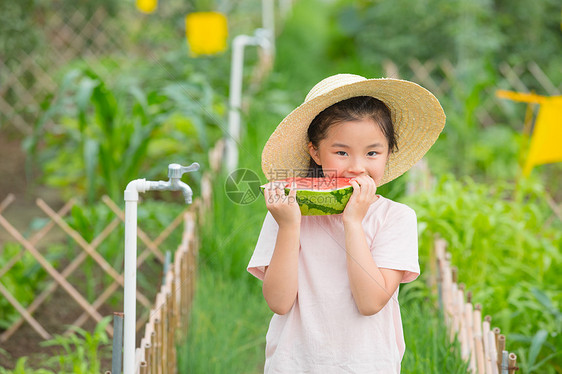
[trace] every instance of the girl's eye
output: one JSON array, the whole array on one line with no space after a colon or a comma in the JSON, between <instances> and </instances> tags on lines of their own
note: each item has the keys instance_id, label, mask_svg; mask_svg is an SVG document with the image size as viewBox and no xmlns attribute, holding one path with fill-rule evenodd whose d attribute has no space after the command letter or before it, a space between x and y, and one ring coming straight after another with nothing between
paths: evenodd
<instances>
[{"instance_id":1,"label":"girl's eye","mask_svg":"<svg viewBox=\"0 0 562 374\"><path fill-rule=\"evenodd\" d=\"M344 156L348 154L344 151L337 151L336 154L342 156Z\"/></svg>"},{"instance_id":2,"label":"girl's eye","mask_svg":"<svg viewBox=\"0 0 562 374\"><path fill-rule=\"evenodd\" d=\"M371 151L366 155L373 157L371 156L376 156L378 153L375 151Z\"/></svg>"}]
</instances>

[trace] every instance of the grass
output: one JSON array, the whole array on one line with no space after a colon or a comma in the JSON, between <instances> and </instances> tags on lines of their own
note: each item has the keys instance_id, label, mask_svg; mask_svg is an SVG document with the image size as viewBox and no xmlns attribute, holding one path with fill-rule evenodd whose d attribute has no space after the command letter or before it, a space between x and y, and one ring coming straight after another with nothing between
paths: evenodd
<instances>
[{"instance_id":1,"label":"grass","mask_svg":"<svg viewBox=\"0 0 562 374\"><path fill-rule=\"evenodd\" d=\"M192 311L190 327L188 335L188 343L179 348L178 353L179 358L178 367L180 373L258 373L263 372L263 362L267 322L272 314L261 296L260 285L255 282L249 282L245 279L234 280L217 271L203 265L199 270L198 286Z\"/></svg>"}]
</instances>

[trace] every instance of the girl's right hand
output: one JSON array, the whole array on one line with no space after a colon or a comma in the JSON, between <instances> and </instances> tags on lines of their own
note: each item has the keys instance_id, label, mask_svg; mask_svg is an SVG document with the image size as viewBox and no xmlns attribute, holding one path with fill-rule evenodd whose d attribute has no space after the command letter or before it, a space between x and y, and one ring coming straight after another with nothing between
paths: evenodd
<instances>
[{"instance_id":1,"label":"girl's right hand","mask_svg":"<svg viewBox=\"0 0 562 374\"><path fill-rule=\"evenodd\" d=\"M266 206L275 219L279 226L290 225L300 225L301 218L301 214L296 197L296 186L293 182L290 189L289 195L285 195L284 185L274 181L267 184L264 189L264 194Z\"/></svg>"}]
</instances>

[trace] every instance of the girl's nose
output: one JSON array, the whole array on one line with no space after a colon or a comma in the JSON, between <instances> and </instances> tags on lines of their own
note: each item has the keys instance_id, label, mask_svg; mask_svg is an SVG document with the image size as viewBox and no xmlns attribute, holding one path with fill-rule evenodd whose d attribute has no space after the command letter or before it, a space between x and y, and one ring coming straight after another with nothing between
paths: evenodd
<instances>
[{"instance_id":1,"label":"girl's nose","mask_svg":"<svg viewBox=\"0 0 562 374\"><path fill-rule=\"evenodd\" d=\"M361 162L358 160L354 160L349 164L348 169L348 171L350 174L357 175L357 176L363 174L365 171L365 169Z\"/></svg>"}]
</instances>

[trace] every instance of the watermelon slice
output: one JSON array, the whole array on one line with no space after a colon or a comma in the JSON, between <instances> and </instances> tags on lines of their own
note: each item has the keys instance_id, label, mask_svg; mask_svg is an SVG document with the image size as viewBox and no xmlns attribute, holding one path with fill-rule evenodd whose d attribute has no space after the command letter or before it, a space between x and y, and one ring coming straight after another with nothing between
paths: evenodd
<instances>
[{"instance_id":1,"label":"watermelon slice","mask_svg":"<svg viewBox=\"0 0 562 374\"><path fill-rule=\"evenodd\" d=\"M353 187L350 183L351 178L289 178L275 182L280 183L284 186L286 195L288 195L293 181L296 182L296 196L302 215L306 216L339 214L342 213L353 191ZM267 184L261 186L262 191L266 188Z\"/></svg>"}]
</instances>

